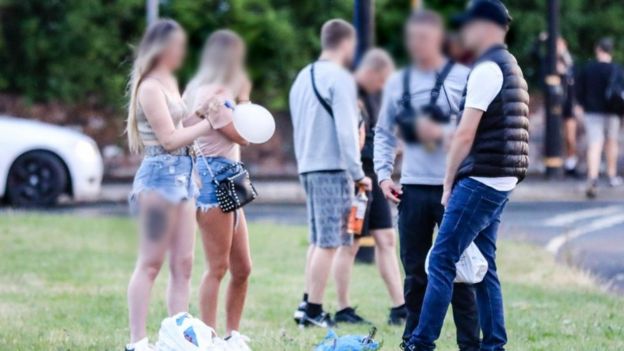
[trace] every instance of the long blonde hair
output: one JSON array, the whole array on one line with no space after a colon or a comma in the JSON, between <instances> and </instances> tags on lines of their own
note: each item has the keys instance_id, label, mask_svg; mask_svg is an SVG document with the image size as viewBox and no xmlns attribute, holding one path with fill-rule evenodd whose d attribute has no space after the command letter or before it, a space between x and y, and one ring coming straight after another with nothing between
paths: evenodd
<instances>
[{"instance_id":1,"label":"long blonde hair","mask_svg":"<svg viewBox=\"0 0 624 351\"><path fill-rule=\"evenodd\" d=\"M227 87L237 94L240 87L237 81L238 76L242 73L241 61L234 58L238 55L244 55L245 45L241 37L236 33L230 30L222 29L214 32L207 39L201 54L199 69L193 78L188 84L184 96L187 106L191 107L195 106L197 89L205 85L214 84Z\"/></svg>"},{"instance_id":2,"label":"long blonde hair","mask_svg":"<svg viewBox=\"0 0 624 351\"><path fill-rule=\"evenodd\" d=\"M128 112L126 123L126 131L130 151L134 153L139 153L143 147L139 134L138 128L137 113L138 100L137 96L139 87L144 78L154 67L158 58L166 47L173 33L183 28L175 21L168 19L163 19L155 22L147 29L142 38L136 54L127 88L127 93L129 97Z\"/></svg>"}]
</instances>

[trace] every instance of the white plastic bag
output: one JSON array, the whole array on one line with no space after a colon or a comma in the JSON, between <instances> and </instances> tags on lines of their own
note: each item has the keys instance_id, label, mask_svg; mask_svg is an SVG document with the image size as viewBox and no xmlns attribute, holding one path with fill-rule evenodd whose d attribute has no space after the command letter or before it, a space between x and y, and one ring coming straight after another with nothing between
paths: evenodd
<instances>
[{"instance_id":1,"label":"white plastic bag","mask_svg":"<svg viewBox=\"0 0 624 351\"><path fill-rule=\"evenodd\" d=\"M215 333L213 329L204 324L201 320L194 318L189 313L179 313L172 317L166 318L162 321L159 333L159 340L156 346L158 351L212 351L223 350L212 343Z\"/></svg>"},{"instance_id":2,"label":"white plastic bag","mask_svg":"<svg viewBox=\"0 0 624 351\"><path fill-rule=\"evenodd\" d=\"M461 256L460 259L456 264L456 276L454 282L457 283L462 283L475 284L480 282L483 280L488 269L488 264L485 258L473 241L467 248ZM426 273L429 274L429 258L431 253L430 249L426 257L425 268Z\"/></svg>"}]
</instances>

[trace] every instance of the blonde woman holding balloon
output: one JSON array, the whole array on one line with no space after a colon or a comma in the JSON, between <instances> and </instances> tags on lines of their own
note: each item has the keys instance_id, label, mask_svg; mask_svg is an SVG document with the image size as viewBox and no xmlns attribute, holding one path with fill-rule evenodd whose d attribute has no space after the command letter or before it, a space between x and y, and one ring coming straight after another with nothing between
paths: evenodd
<instances>
[{"instance_id":1,"label":"blonde woman holding balloon","mask_svg":"<svg viewBox=\"0 0 624 351\"><path fill-rule=\"evenodd\" d=\"M197 211L196 215L202 237L207 269L202 278L199 295L201 318L207 325L216 328L218 297L221 282L228 270L231 276L226 294L226 334L223 340L216 338L217 343L227 343L231 349L249 351L249 339L238 332L244 306L252 264L249 245L247 224L242 208L229 212L220 207L217 195L217 183L226 178L231 177L241 171L240 156L240 145L247 145L248 141L242 137L234 126L232 114L206 117L212 128L196 140L195 146L197 158L196 163L201 182L200 194L197 200ZM216 96L226 100L229 108L234 109L249 103L251 84L245 72L245 45L241 38L234 32L227 30L220 30L215 32L208 38L202 54L198 72L188 85L183 97L189 107L193 107L210 98ZM185 125L199 124L202 119L198 116L186 120Z\"/></svg>"}]
</instances>

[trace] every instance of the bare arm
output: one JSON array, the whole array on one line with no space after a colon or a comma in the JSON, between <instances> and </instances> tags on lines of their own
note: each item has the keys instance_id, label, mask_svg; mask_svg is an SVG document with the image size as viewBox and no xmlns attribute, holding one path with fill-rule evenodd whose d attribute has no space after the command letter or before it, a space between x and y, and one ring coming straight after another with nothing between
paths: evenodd
<instances>
[{"instance_id":1,"label":"bare arm","mask_svg":"<svg viewBox=\"0 0 624 351\"><path fill-rule=\"evenodd\" d=\"M442 204L446 205L455 180L456 174L461 163L468 155L472 147L478 126L484 112L480 110L472 108L466 108L463 114L460 122L454 134L451 144L449 152L447 156L447 163L444 184L444 193L442 199Z\"/></svg>"},{"instance_id":2,"label":"bare arm","mask_svg":"<svg viewBox=\"0 0 624 351\"><path fill-rule=\"evenodd\" d=\"M176 128L171 117L164 93L160 87L155 82L147 81L140 86L138 94L138 100L154 133L158 141L166 151L171 151L189 145L198 137L208 131L210 127L209 122L203 121L190 127L184 128Z\"/></svg>"},{"instance_id":3,"label":"bare arm","mask_svg":"<svg viewBox=\"0 0 624 351\"><path fill-rule=\"evenodd\" d=\"M231 141L240 145L246 146L250 143L240 135L235 128L232 121L232 110L225 108L221 108L215 115L208 118L212 128L218 131ZM196 93L197 97L195 99L195 107L200 106L205 101L216 96L225 99L222 89L216 86L204 86L199 88ZM186 125L192 125L199 122L199 118L193 115L186 119L184 123Z\"/></svg>"}]
</instances>

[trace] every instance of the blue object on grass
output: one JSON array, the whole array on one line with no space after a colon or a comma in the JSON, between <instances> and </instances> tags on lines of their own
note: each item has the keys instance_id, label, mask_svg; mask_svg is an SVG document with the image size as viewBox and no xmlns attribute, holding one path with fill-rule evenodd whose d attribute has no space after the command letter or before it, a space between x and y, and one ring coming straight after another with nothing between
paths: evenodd
<instances>
[{"instance_id":1,"label":"blue object on grass","mask_svg":"<svg viewBox=\"0 0 624 351\"><path fill-rule=\"evenodd\" d=\"M333 330L329 330L327 335L323 341L313 350L316 351L375 351L381 349L382 344L372 339L371 335L347 335L339 337Z\"/></svg>"}]
</instances>

